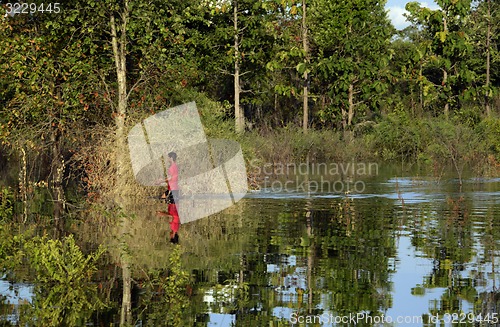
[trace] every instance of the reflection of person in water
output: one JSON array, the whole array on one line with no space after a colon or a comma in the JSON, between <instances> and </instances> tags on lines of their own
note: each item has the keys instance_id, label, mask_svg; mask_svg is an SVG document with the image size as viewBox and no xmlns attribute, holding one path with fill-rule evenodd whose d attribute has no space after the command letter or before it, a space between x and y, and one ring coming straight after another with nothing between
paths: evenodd
<instances>
[{"instance_id":1,"label":"reflection of person in water","mask_svg":"<svg viewBox=\"0 0 500 327\"><path fill-rule=\"evenodd\" d=\"M179 196L178 177L178 168L176 162L177 158L177 154L174 152L169 152L168 155L169 168L168 169L166 182L167 182L168 189L161 197L162 199L166 199L168 203L174 203L178 200Z\"/></svg>"},{"instance_id":2,"label":"reflection of person in water","mask_svg":"<svg viewBox=\"0 0 500 327\"><path fill-rule=\"evenodd\" d=\"M175 204L173 203L169 203L168 206L168 212L162 211L157 211L157 214L164 217L169 217L170 233L170 242L177 244L179 241L178 231L180 226L180 221L177 209Z\"/></svg>"},{"instance_id":3,"label":"reflection of person in water","mask_svg":"<svg viewBox=\"0 0 500 327\"><path fill-rule=\"evenodd\" d=\"M180 226L180 221L178 211L179 188L178 185L178 168L176 162L177 158L177 154L174 152L170 152L168 155L169 168L168 169L166 182L167 182L168 189L160 198L165 199L168 204L168 212L162 211L157 212L160 216L169 217L170 231L170 242L177 244L179 241L178 231Z\"/></svg>"}]
</instances>

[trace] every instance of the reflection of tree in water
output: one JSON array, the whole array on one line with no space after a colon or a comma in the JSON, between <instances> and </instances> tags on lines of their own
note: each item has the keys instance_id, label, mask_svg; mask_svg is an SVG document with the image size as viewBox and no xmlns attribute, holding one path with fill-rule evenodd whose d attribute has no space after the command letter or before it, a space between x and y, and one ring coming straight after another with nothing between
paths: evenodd
<instances>
[{"instance_id":1,"label":"reflection of tree in water","mask_svg":"<svg viewBox=\"0 0 500 327\"><path fill-rule=\"evenodd\" d=\"M44 236L26 240L22 247L18 248L14 255L27 258L34 277L33 297L30 304L22 306L19 320L21 325L58 326L73 326L82 325L91 320L92 312L106 307L100 298L96 284L92 283L92 278L97 269L96 263L105 250L100 248L96 252L88 255L83 254L80 248L75 242L72 235L61 240L51 239ZM22 265L20 260L13 269L19 269L18 265ZM13 236L19 239L23 235Z\"/></svg>"},{"instance_id":2,"label":"reflection of tree in water","mask_svg":"<svg viewBox=\"0 0 500 327\"><path fill-rule=\"evenodd\" d=\"M415 216L413 223L412 243L418 251L420 251L433 260L433 265L431 273L425 277L422 283L411 290L414 295L425 295L425 289L440 288L445 288L446 290L439 299L430 301L429 313L442 316L446 313L458 313L462 308L462 298L473 303L477 293L474 287L474 281L470 278L461 275L467 264L473 258L473 248L472 225L469 215L471 204L462 197L455 199L448 198L438 211L429 205L422 205L420 214Z\"/></svg>"},{"instance_id":3,"label":"reflection of tree in water","mask_svg":"<svg viewBox=\"0 0 500 327\"><path fill-rule=\"evenodd\" d=\"M477 228L477 222L472 214L473 203L471 199L461 196L453 198L448 198L437 211L432 204L419 204L419 214L414 217L411 227L412 231L412 243L418 251L420 251L433 260L433 267L431 273L424 277L422 285L417 285L412 292L419 295L425 294L425 289L440 288L446 289L439 299L431 301L429 309L431 314L442 316L446 313L450 314L463 312L463 300L473 305L475 314L498 312L497 295L495 291L494 272L495 264L496 242L500 237L498 226L493 223L492 212L483 227ZM481 242L484 253L476 253L475 247L475 241ZM491 263L491 275L480 268ZM477 289L490 289L494 290L479 293ZM469 269L476 265L479 269Z\"/></svg>"},{"instance_id":4,"label":"reflection of tree in water","mask_svg":"<svg viewBox=\"0 0 500 327\"><path fill-rule=\"evenodd\" d=\"M328 313L339 315L360 312L380 313L392 306L389 279L392 273L389 261L395 257L398 222L393 211L393 202L389 199L358 199L344 198L340 200L307 199L288 201L263 200L251 201L245 200L224 212L182 226L182 242L180 247L172 246L166 238L169 229L168 221L155 215L157 207L133 206L127 209L128 215L133 215L122 232L111 225L106 235L89 233L87 242L108 244L114 262L108 270L116 267L116 279L111 298L118 307L122 302L122 265L120 261L120 249L126 249L130 267L132 323L140 321L144 325L161 325L160 321L169 321L170 326L183 325L179 321L205 324L217 314L239 326L252 326L289 323L289 313L296 312L303 315ZM407 225L412 231L412 242L418 250L436 260L435 269L421 285L413 289L414 294L425 293L426 288L447 287L441 299L433 304L432 313L455 309L464 298L475 303L477 311L481 306L480 301L490 299L490 306L482 310L496 310L494 293L477 294L474 289L481 280L481 272L476 272L474 276L459 276L474 255L470 238L479 237L484 244L485 252L480 260L491 262L491 257L496 248L498 229L490 213L491 229L485 228L484 235L473 235L467 200L457 206L451 202L443 206L441 216L428 204L419 204L419 214L407 217ZM173 249L180 249L175 263L170 261ZM110 292L107 283L110 277L106 275L102 292ZM120 315L119 308L110 319L118 322ZM194 281L184 279L185 274L193 276ZM120 238L127 247L120 247ZM180 265L176 273L175 264Z\"/></svg>"},{"instance_id":5,"label":"reflection of tree in water","mask_svg":"<svg viewBox=\"0 0 500 327\"><path fill-rule=\"evenodd\" d=\"M500 227L497 221L495 223L495 212L493 208L489 208L485 216L485 221L483 234L480 237L484 251L481 255L480 261L491 264L491 270L477 275L476 280L479 285L488 285L488 278L492 280L491 290L482 292L479 294L478 301L480 303L476 311L480 313L484 316L488 314L492 315L494 313L500 316L500 291L498 288L496 281L496 257L498 254L498 240L500 240Z\"/></svg>"},{"instance_id":6,"label":"reflection of tree in water","mask_svg":"<svg viewBox=\"0 0 500 327\"><path fill-rule=\"evenodd\" d=\"M267 261L273 268L268 274L268 279L274 289L269 296L270 300L269 308L291 308L300 315L329 313L342 314L364 311L376 312L386 310L391 303L388 297L389 285L388 258L395 254L395 245L389 228L385 228L383 205L357 208L356 201L340 201L341 210L336 209L339 203L334 203L334 209L314 210L306 205L298 215L296 211L279 213L276 226L272 229L270 243L276 247L273 252L284 253L277 257L268 256Z\"/></svg>"},{"instance_id":7,"label":"reflection of tree in water","mask_svg":"<svg viewBox=\"0 0 500 327\"><path fill-rule=\"evenodd\" d=\"M336 204L339 208L333 215L329 212L317 213L318 221L323 227L317 228L321 233L318 238L320 245L319 252L318 275L323 276L322 281L330 302L328 307L338 315L367 311L373 313L384 311L390 307L391 300L388 294L390 290L389 277L389 258L395 257L395 226L391 219L392 215L388 212L386 203L380 202L373 202L368 205L364 205L361 200L352 200L348 198Z\"/></svg>"}]
</instances>

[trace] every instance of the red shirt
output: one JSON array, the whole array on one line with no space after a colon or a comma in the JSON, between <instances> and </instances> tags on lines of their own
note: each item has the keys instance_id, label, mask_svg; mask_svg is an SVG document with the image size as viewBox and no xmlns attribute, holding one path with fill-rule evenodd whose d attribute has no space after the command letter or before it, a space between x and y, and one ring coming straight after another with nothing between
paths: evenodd
<instances>
[{"instance_id":1,"label":"red shirt","mask_svg":"<svg viewBox=\"0 0 500 327\"><path fill-rule=\"evenodd\" d=\"M178 168L176 163L174 161L169 168L168 171L168 189L171 190L178 190Z\"/></svg>"}]
</instances>

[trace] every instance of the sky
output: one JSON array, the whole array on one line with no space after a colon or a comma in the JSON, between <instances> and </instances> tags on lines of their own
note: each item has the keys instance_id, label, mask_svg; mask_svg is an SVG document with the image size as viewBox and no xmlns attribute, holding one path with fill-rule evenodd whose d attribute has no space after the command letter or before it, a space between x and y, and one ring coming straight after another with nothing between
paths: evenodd
<instances>
[{"instance_id":1,"label":"sky","mask_svg":"<svg viewBox=\"0 0 500 327\"><path fill-rule=\"evenodd\" d=\"M388 10L388 14L389 18L397 29L402 29L409 25L404 16L403 15L405 12L405 4L411 1L415 1L420 2L421 5L427 7L431 9L435 9L439 8L436 3L432 0L419 1L417 0L388 0L386 4L386 9Z\"/></svg>"}]
</instances>

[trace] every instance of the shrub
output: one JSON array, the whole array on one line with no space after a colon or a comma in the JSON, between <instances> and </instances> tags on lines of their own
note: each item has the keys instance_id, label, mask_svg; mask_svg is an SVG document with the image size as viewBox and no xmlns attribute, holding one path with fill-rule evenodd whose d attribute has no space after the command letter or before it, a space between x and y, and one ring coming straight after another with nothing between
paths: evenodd
<instances>
[{"instance_id":1,"label":"shrub","mask_svg":"<svg viewBox=\"0 0 500 327\"><path fill-rule=\"evenodd\" d=\"M14 195L11 189L9 188L5 188L5 187L0 189L0 221L2 221L11 220L13 216L14 212L13 213L14 199Z\"/></svg>"},{"instance_id":2,"label":"shrub","mask_svg":"<svg viewBox=\"0 0 500 327\"><path fill-rule=\"evenodd\" d=\"M422 138L423 138L421 122L410 119L409 115L404 111L398 111L388 115L382 122L375 126L373 143L379 157L385 160L394 160L396 159L404 161L417 160L419 154L424 146Z\"/></svg>"},{"instance_id":3,"label":"shrub","mask_svg":"<svg viewBox=\"0 0 500 327\"><path fill-rule=\"evenodd\" d=\"M96 270L96 263L105 250L100 247L97 252L88 255L84 255L72 236L67 237L63 240L48 239L44 236L35 238L28 242L24 248L31 266L35 271L35 276L36 283L33 302L23 319L32 320L44 326L70 326L83 325L93 311L105 307L97 295L97 286L91 283L92 277Z\"/></svg>"}]
</instances>

